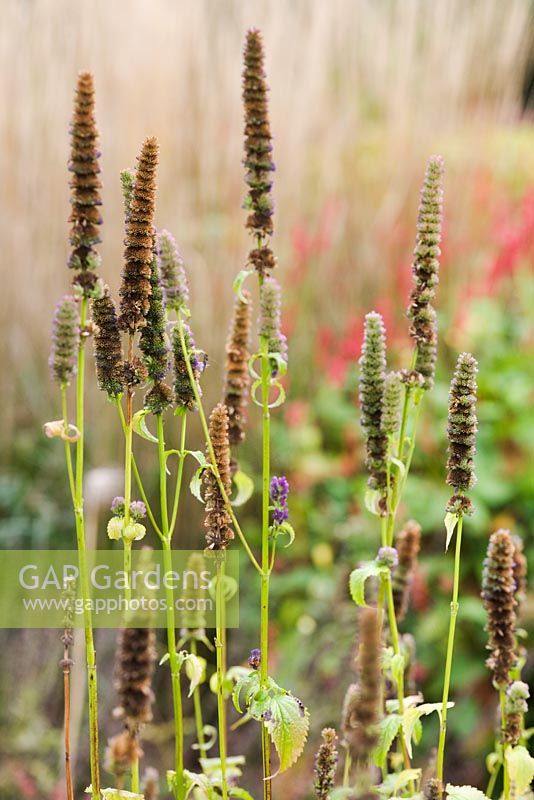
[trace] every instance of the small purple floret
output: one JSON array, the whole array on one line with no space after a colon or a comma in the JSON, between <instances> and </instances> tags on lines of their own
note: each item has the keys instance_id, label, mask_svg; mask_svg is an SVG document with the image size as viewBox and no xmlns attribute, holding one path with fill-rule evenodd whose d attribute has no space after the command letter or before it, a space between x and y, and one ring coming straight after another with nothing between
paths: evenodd
<instances>
[{"instance_id":1,"label":"small purple floret","mask_svg":"<svg viewBox=\"0 0 534 800\"><path fill-rule=\"evenodd\" d=\"M280 525L288 520L289 515L288 506L289 484L286 476L273 476L270 485L270 493L271 499L274 505L273 514L273 520L275 524Z\"/></svg>"},{"instance_id":2,"label":"small purple floret","mask_svg":"<svg viewBox=\"0 0 534 800\"><path fill-rule=\"evenodd\" d=\"M111 506L111 510L114 515L120 516L124 516L124 512L125 508L124 504L125 502L125 498L121 496L116 496L113 500Z\"/></svg>"},{"instance_id":3,"label":"small purple floret","mask_svg":"<svg viewBox=\"0 0 534 800\"><path fill-rule=\"evenodd\" d=\"M261 652L259 648L255 648L251 650L248 660L248 663L251 668L258 671L260 665L261 659Z\"/></svg>"},{"instance_id":4,"label":"small purple floret","mask_svg":"<svg viewBox=\"0 0 534 800\"><path fill-rule=\"evenodd\" d=\"M392 569L396 568L398 565L398 554L396 549L392 547L381 547L378 552L377 557L377 562L382 565L386 566Z\"/></svg>"},{"instance_id":5,"label":"small purple floret","mask_svg":"<svg viewBox=\"0 0 534 800\"><path fill-rule=\"evenodd\" d=\"M130 503L130 513L133 519L137 520L141 519L145 517L147 513L145 503L141 501L137 500Z\"/></svg>"}]
</instances>

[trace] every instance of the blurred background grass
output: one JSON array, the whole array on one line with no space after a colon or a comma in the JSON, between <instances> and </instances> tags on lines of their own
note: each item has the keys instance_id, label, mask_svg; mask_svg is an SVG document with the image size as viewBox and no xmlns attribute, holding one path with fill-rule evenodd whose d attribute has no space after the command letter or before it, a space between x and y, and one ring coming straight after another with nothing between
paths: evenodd
<instances>
[{"instance_id":1,"label":"blurred background grass","mask_svg":"<svg viewBox=\"0 0 534 800\"><path fill-rule=\"evenodd\" d=\"M1 547L70 546L72 533L60 449L40 437L41 422L57 417L57 396L48 382L46 364L52 307L67 286L68 130L76 72L87 68L95 74L104 184L102 274L116 291L122 265L122 206L118 170L132 165L145 135L156 134L161 144L157 222L175 233L188 265L197 342L211 355L205 390L208 405L218 398L233 276L243 267L249 243L243 227L241 51L246 28L261 27L266 47L277 170L275 237L290 345L289 402L277 416L275 470L290 474L297 543L284 555L275 586L273 630L277 673L314 711L312 743L291 781L292 798L307 797L313 751L321 724L337 722L354 637L355 611L346 601L346 576L356 559L371 556L376 545L372 522L360 508L363 486L360 433L354 394L363 313L375 306L386 317L392 364L401 363L408 346L404 309L408 294L418 192L428 155L439 151L446 159L446 197L442 276L438 296L441 336L439 381L426 405L420 448L405 510L424 525L423 559L415 598L420 684L428 699L437 699L449 577L442 558L446 389L457 350L471 348L481 362L481 421L477 509L466 548L465 603L460 624L457 675L460 691L450 752L455 782L483 780L477 757L491 744L491 693L484 665L483 617L477 596L481 561L489 531L505 523L524 535L531 555L534 514L533 327L534 132L532 127L533 5L529 0L269 0L137 0L72 4L69 0L3 0L0 33L0 89L5 112L0 116L0 181L3 189L0 369L2 373L0 540ZM53 634L3 634L0 797L63 797L56 783L60 760L60 689ZM103 508L116 492L119 438L113 411L95 389L89 398L89 502L93 535L102 538ZM166 676L159 676L160 700L146 755L162 768L170 764ZM231 640L236 662L253 646L255 583L243 582L243 627ZM113 637L100 635L104 729L111 730ZM179 535L188 545L200 542L200 510L191 502ZM257 469L255 414L243 459L252 474ZM86 747L82 739L77 765L81 781L85 770ZM455 735L469 738L459 760ZM247 735L235 744L255 753ZM50 663L42 664L42 647L50 648ZM533 610L527 603L524 622L531 625ZM139 446L151 471L151 451Z\"/></svg>"}]
</instances>

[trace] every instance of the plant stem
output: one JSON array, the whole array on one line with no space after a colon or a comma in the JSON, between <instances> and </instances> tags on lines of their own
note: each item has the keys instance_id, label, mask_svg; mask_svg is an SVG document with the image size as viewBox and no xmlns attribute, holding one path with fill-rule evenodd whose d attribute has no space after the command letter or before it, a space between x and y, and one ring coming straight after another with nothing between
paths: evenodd
<instances>
[{"instance_id":1,"label":"plant stem","mask_svg":"<svg viewBox=\"0 0 534 800\"><path fill-rule=\"evenodd\" d=\"M139 758L136 756L131 766L131 791L135 793L139 793Z\"/></svg>"},{"instance_id":2,"label":"plant stem","mask_svg":"<svg viewBox=\"0 0 534 800\"><path fill-rule=\"evenodd\" d=\"M202 710L200 692L199 686L196 686L193 692L193 699L195 723L199 753L201 758L206 757L206 752L204 732L204 726L202 714ZM197 643L195 637L191 641L191 653L196 656L197 654Z\"/></svg>"},{"instance_id":3,"label":"plant stem","mask_svg":"<svg viewBox=\"0 0 534 800\"><path fill-rule=\"evenodd\" d=\"M149 503L141 478L137 465L135 457L132 452L132 457L131 462L134 475L141 497L147 509L147 515L158 537L161 538L162 534ZM116 403L121 421L123 432L126 436L126 422L120 400L120 397L116 397Z\"/></svg>"},{"instance_id":4,"label":"plant stem","mask_svg":"<svg viewBox=\"0 0 534 800\"><path fill-rule=\"evenodd\" d=\"M169 530L169 537L173 535L177 519L179 507L179 502L181 490L183 475L184 464L186 455L185 450L186 437L187 417L185 413L182 418L181 428L180 447L179 462L178 466L176 486L171 520Z\"/></svg>"},{"instance_id":5,"label":"plant stem","mask_svg":"<svg viewBox=\"0 0 534 800\"><path fill-rule=\"evenodd\" d=\"M76 444L76 470L74 482L74 495L73 502L75 518L80 580L84 605L84 623L88 685L89 724L90 730L90 757L91 791L92 800L100 800L100 786L98 728L97 673L91 611L85 536L85 524L83 490L84 452L84 406L85 374L85 346L86 338L83 332L87 319L87 298L83 297L81 301L80 314L80 328L82 332L78 351L76 389L76 425L79 435ZM67 467L69 470L70 449L67 456ZM70 481L72 473L72 464L70 464Z\"/></svg>"},{"instance_id":6,"label":"plant stem","mask_svg":"<svg viewBox=\"0 0 534 800\"><path fill-rule=\"evenodd\" d=\"M70 679L70 673L71 665L69 645L66 642L64 645L63 665L64 687L64 738L65 760L66 798L66 800L74 800L72 773L71 765L70 742L70 706L71 702Z\"/></svg>"},{"instance_id":7,"label":"plant stem","mask_svg":"<svg viewBox=\"0 0 534 800\"><path fill-rule=\"evenodd\" d=\"M447 708L449 695L452 666L456 622L459 606L458 602L459 590L461 548L463 518L460 514L457 525L455 556L454 566L453 593L450 608L450 619L448 639L442 705L437 764L437 777L443 783L443 771L445 746L447 723Z\"/></svg>"},{"instance_id":8,"label":"plant stem","mask_svg":"<svg viewBox=\"0 0 534 800\"><path fill-rule=\"evenodd\" d=\"M252 564L259 573L262 574L262 570L253 554L242 530L239 524L223 483L221 479L211 440L209 433L209 429L198 386L191 366L183 329L183 324L180 316L177 322L181 346L184 356L190 382L197 406L202 429L206 441L211 467L216 479L227 511L232 521L234 527Z\"/></svg>"},{"instance_id":9,"label":"plant stem","mask_svg":"<svg viewBox=\"0 0 534 800\"><path fill-rule=\"evenodd\" d=\"M226 713L224 695L224 635L223 631L224 585L224 561L217 558L216 609L216 638L215 642L216 650L217 692L218 723L219 735L219 751L223 800L227 800L228 792L226 773Z\"/></svg>"},{"instance_id":10,"label":"plant stem","mask_svg":"<svg viewBox=\"0 0 534 800\"><path fill-rule=\"evenodd\" d=\"M131 554L132 546L131 542L124 540L123 545L123 567L125 575L125 580L124 595L126 603L125 617L127 620L131 598L131 583L130 579L131 573Z\"/></svg>"},{"instance_id":11,"label":"plant stem","mask_svg":"<svg viewBox=\"0 0 534 800\"><path fill-rule=\"evenodd\" d=\"M509 800L510 796L510 780L508 767L506 757L507 750L509 746L505 739L506 723L506 714L505 709L506 697L504 688L500 688L499 693L500 712L501 724L502 757L503 773L503 800Z\"/></svg>"},{"instance_id":12,"label":"plant stem","mask_svg":"<svg viewBox=\"0 0 534 800\"><path fill-rule=\"evenodd\" d=\"M397 656L401 654L399 635L395 611L391 576L389 571L385 578L385 589L387 601L389 626L394 653ZM399 713L403 718L404 712L404 671L401 672L397 686L397 692L399 707ZM401 730L398 737L403 756L404 764L404 769L411 769L410 759L404 737Z\"/></svg>"},{"instance_id":13,"label":"plant stem","mask_svg":"<svg viewBox=\"0 0 534 800\"><path fill-rule=\"evenodd\" d=\"M164 581L166 593L167 636L172 690L175 733L175 796L177 800L183 800L185 796L184 766L183 724L180 671L176 649L174 594L172 586L168 581ZM162 541L164 570L165 574L172 573L172 560L171 537L169 532L167 496L165 446L162 414L156 415L157 425L161 518L162 522Z\"/></svg>"},{"instance_id":14,"label":"plant stem","mask_svg":"<svg viewBox=\"0 0 534 800\"><path fill-rule=\"evenodd\" d=\"M269 398L271 367L268 353L269 343L265 337L261 337L261 380L262 402L262 524L261 559L260 628L260 685L265 688L268 680L269 658L268 648L269 644L269 584L270 580L269 525L270 479L270 421ZM270 740L266 725L262 722L263 756L263 774L264 800L271 800L271 777Z\"/></svg>"},{"instance_id":15,"label":"plant stem","mask_svg":"<svg viewBox=\"0 0 534 800\"><path fill-rule=\"evenodd\" d=\"M491 773L487 788L485 793L488 798L492 798L492 797L496 782L498 776L502 765L503 764L499 761L495 766Z\"/></svg>"}]
</instances>

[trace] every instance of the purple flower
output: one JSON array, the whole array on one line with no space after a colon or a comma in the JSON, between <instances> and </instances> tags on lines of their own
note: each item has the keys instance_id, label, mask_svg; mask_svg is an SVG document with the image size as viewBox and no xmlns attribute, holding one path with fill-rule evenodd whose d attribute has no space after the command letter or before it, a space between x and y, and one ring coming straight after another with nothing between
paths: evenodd
<instances>
[{"instance_id":1,"label":"purple flower","mask_svg":"<svg viewBox=\"0 0 534 800\"><path fill-rule=\"evenodd\" d=\"M261 660L261 652L259 648L255 648L251 650L250 655L248 659L248 663L251 668L255 670L258 670Z\"/></svg>"},{"instance_id":2,"label":"purple flower","mask_svg":"<svg viewBox=\"0 0 534 800\"><path fill-rule=\"evenodd\" d=\"M124 516L125 506L124 507L125 498L121 496L116 496L113 500L111 506L111 510L114 515L119 516Z\"/></svg>"},{"instance_id":3,"label":"purple flower","mask_svg":"<svg viewBox=\"0 0 534 800\"><path fill-rule=\"evenodd\" d=\"M288 504L289 484L285 476L273 476L270 485L270 493L271 499L274 505L273 514L273 520L275 524L280 525L288 520L289 515L288 508Z\"/></svg>"},{"instance_id":4,"label":"purple flower","mask_svg":"<svg viewBox=\"0 0 534 800\"><path fill-rule=\"evenodd\" d=\"M380 565L389 567L391 569L395 569L398 565L398 554L396 549L392 547L381 547L378 552L377 557L377 561Z\"/></svg>"},{"instance_id":5,"label":"purple flower","mask_svg":"<svg viewBox=\"0 0 534 800\"><path fill-rule=\"evenodd\" d=\"M147 513L145 503L139 500L130 502L130 513L132 518L136 521L145 517Z\"/></svg>"}]
</instances>

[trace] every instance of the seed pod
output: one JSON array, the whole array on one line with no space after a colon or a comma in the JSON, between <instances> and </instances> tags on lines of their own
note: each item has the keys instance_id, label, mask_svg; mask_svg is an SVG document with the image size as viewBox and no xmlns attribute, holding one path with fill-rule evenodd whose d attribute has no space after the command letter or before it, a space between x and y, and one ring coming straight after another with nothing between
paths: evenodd
<instances>
[{"instance_id":1,"label":"seed pod","mask_svg":"<svg viewBox=\"0 0 534 800\"><path fill-rule=\"evenodd\" d=\"M129 731L135 734L139 731L140 726L152 719L152 707L153 697L151 685L154 671L156 654L155 649L155 635L153 630L149 628L123 628L120 633L116 661L116 687L119 697L120 706L116 711L116 716L124 719L125 725Z\"/></svg>"},{"instance_id":2,"label":"seed pod","mask_svg":"<svg viewBox=\"0 0 534 800\"><path fill-rule=\"evenodd\" d=\"M378 725L380 718L380 671L381 637L376 610L372 608L366 608L361 613L360 619L359 650L357 660L358 683L349 688L345 701L342 724L345 742L353 760L368 760L378 740Z\"/></svg>"},{"instance_id":3,"label":"seed pod","mask_svg":"<svg viewBox=\"0 0 534 800\"><path fill-rule=\"evenodd\" d=\"M146 325L146 316L149 310L149 299L151 291L150 281L154 247L154 225L156 185L155 181L158 158L158 147L156 138L149 138L144 143L139 157L129 210L126 221L126 247L124 255L125 261L122 277L120 312L119 322L121 329L133 334L138 329Z\"/></svg>"},{"instance_id":4,"label":"seed pod","mask_svg":"<svg viewBox=\"0 0 534 800\"><path fill-rule=\"evenodd\" d=\"M245 301L237 297L234 306L233 315L226 346L226 369L224 391L224 403L227 407L229 422L229 439L231 447L237 445L244 440L250 387L250 374L248 369L251 320L251 297L248 292L244 292Z\"/></svg>"},{"instance_id":5,"label":"seed pod","mask_svg":"<svg viewBox=\"0 0 534 800\"><path fill-rule=\"evenodd\" d=\"M386 355L385 330L382 318L377 312L371 312L365 317L364 339L360 361L360 374L359 393L361 413L361 423L365 435L367 452L366 463L369 473L369 487L376 490L384 491L387 483L386 470L387 438L382 427L382 420L385 384Z\"/></svg>"},{"instance_id":6,"label":"seed pod","mask_svg":"<svg viewBox=\"0 0 534 800\"><path fill-rule=\"evenodd\" d=\"M174 382L175 400L177 407L189 410L195 410L196 402L187 367L186 356L183 350L178 327L177 325L173 331L172 342L174 361ZM183 322L184 339L188 357L199 393L201 394L199 382L200 376L205 368L207 361L206 354L197 349L189 326Z\"/></svg>"},{"instance_id":7,"label":"seed pod","mask_svg":"<svg viewBox=\"0 0 534 800\"><path fill-rule=\"evenodd\" d=\"M224 550L235 536L231 528L231 519L229 515L218 483L214 474L211 470L204 470L202 477L204 489L205 509L205 524L207 547L212 550ZM223 404L218 404L212 411L209 422L209 432L220 477L227 496L231 495L230 455L228 433L228 414L226 408Z\"/></svg>"},{"instance_id":8,"label":"seed pod","mask_svg":"<svg viewBox=\"0 0 534 800\"><path fill-rule=\"evenodd\" d=\"M450 387L447 435L448 439L447 484L453 488L456 494L452 497L446 510L455 513L469 513L469 501L461 496L475 485L474 459L476 448L477 419L476 414L477 390L476 376L478 368L476 361L470 353L462 353L458 358L455 372Z\"/></svg>"},{"instance_id":9,"label":"seed pod","mask_svg":"<svg viewBox=\"0 0 534 800\"><path fill-rule=\"evenodd\" d=\"M331 728L324 728L321 733L323 741L316 754L314 772L315 776L314 787L317 800L328 800L330 792L334 789L335 776L338 760L338 752L336 748L337 738L335 730Z\"/></svg>"},{"instance_id":10,"label":"seed pod","mask_svg":"<svg viewBox=\"0 0 534 800\"><path fill-rule=\"evenodd\" d=\"M94 346L96 369L99 388L111 397L118 395L124 390L124 375L121 337L115 305L108 287L106 286L102 297L93 301L92 308L93 321L95 325Z\"/></svg>"},{"instance_id":11,"label":"seed pod","mask_svg":"<svg viewBox=\"0 0 534 800\"><path fill-rule=\"evenodd\" d=\"M409 605L411 585L420 547L421 527L417 522L410 520L398 534L395 541L395 545L398 553L399 563L393 574L392 582L393 588L393 595L396 617L399 622L405 618Z\"/></svg>"},{"instance_id":12,"label":"seed pod","mask_svg":"<svg viewBox=\"0 0 534 800\"><path fill-rule=\"evenodd\" d=\"M189 301L189 292L186 273L184 267L184 263L174 238L171 233L166 230L162 230L157 233L156 240L156 249L161 283L166 307L168 311L173 310L178 312L183 308L187 308Z\"/></svg>"},{"instance_id":13,"label":"seed pod","mask_svg":"<svg viewBox=\"0 0 534 800\"><path fill-rule=\"evenodd\" d=\"M51 378L59 384L68 384L71 378L75 375L80 332L79 327L79 314L77 302L72 296L66 295L57 303L52 324L52 343L49 361L49 367Z\"/></svg>"},{"instance_id":14,"label":"seed pod","mask_svg":"<svg viewBox=\"0 0 534 800\"><path fill-rule=\"evenodd\" d=\"M389 372L386 376L385 382L383 407L381 424L383 432L389 436L393 436L397 434L400 428L401 414L401 395L402 385L400 372Z\"/></svg>"},{"instance_id":15,"label":"seed pod","mask_svg":"<svg viewBox=\"0 0 534 800\"><path fill-rule=\"evenodd\" d=\"M438 276L440 249L443 195L442 183L444 166L442 157L434 156L429 160L421 193L418 215L416 242L412 267L414 282L414 287L411 294L408 315L412 322L410 333L416 344L416 358L415 369L424 377L423 388L428 389L433 387L437 350L437 323L435 310L432 306L436 286L439 280Z\"/></svg>"},{"instance_id":16,"label":"seed pod","mask_svg":"<svg viewBox=\"0 0 534 800\"><path fill-rule=\"evenodd\" d=\"M514 545L509 531L501 529L491 535L484 564L481 595L483 599L488 618L486 629L488 633L488 643L487 648L491 654L486 662L493 674L493 681L496 687L501 688L508 684L510 671L516 663L515 642L516 614L515 586L513 570L514 566Z\"/></svg>"},{"instance_id":17,"label":"seed pod","mask_svg":"<svg viewBox=\"0 0 534 800\"><path fill-rule=\"evenodd\" d=\"M95 248L100 241L98 228L102 222L99 210L101 203L100 193L101 183L99 178L100 168L98 162L100 154L97 148L98 133L96 127L94 115L94 93L93 76L87 72L82 72L78 77L71 128L71 152L68 170L73 174L69 185L71 186L70 242L72 249L68 264L69 268L92 274L84 277L85 282L91 284L97 279L91 272L99 265L99 256ZM75 282L79 281L82 276L76 276Z\"/></svg>"},{"instance_id":18,"label":"seed pod","mask_svg":"<svg viewBox=\"0 0 534 800\"><path fill-rule=\"evenodd\" d=\"M267 278L263 281L260 292L259 336L268 341L268 353L277 354L282 362L287 365L287 340L281 329L281 291L279 283L273 278ZM273 377L278 374L280 367L278 360L273 358L271 362L271 369Z\"/></svg>"},{"instance_id":19,"label":"seed pod","mask_svg":"<svg viewBox=\"0 0 534 800\"><path fill-rule=\"evenodd\" d=\"M249 192L245 207L250 211L246 225L254 236L260 240L271 235L273 231L273 204L271 196L272 180L271 173L276 169L271 157L272 149L272 139L268 111L268 90L264 68L264 55L261 34L258 30L252 29L247 34L244 55L243 86L243 98L245 117L245 153L244 164L246 171L245 180L249 188Z\"/></svg>"}]
</instances>

